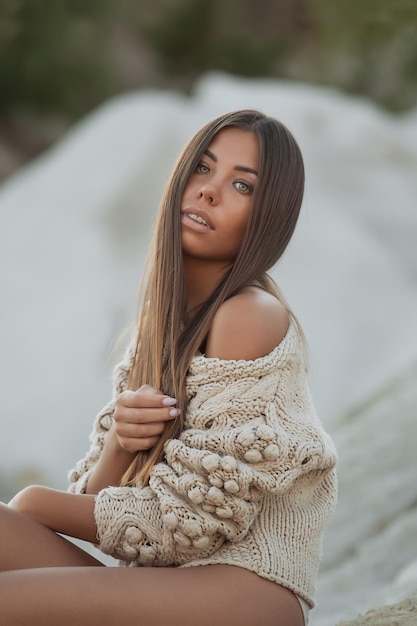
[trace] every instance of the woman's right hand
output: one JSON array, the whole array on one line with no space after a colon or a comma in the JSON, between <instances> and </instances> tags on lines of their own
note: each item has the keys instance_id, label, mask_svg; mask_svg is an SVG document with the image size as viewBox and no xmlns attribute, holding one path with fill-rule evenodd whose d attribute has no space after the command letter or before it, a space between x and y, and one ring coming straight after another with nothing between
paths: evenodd
<instances>
[{"instance_id":1,"label":"woman's right hand","mask_svg":"<svg viewBox=\"0 0 417 626\"><path fill-rule=\"evenodd\" d=\"M176 400L163 394L160 390L145 384L136 391L126 390L117 397L114 415L114 434L120 447L130 453L134 453L151 449L157 442L165 427L166 422L174 419L179 416L180 410L175 408Z\"/></svg>"},{"instance_id":2,"label":"woman's right hand","mask_svg":"<svg viewBox=\"0 0 417 626\"><path fill-rule=\"evenodd\" d=\"M165 427L166 422L175 419L179 414L179 410L175 408L176 400L165 395L159 390L145 384L137 391L124 391L117 397L114 413L114 420L110 429L100 456L92 472L88 478L85 490L87 494L96 494L104 487L120 485L123 476L138 452L148 450L156 444Z\"/></svg>"}]
</instances>

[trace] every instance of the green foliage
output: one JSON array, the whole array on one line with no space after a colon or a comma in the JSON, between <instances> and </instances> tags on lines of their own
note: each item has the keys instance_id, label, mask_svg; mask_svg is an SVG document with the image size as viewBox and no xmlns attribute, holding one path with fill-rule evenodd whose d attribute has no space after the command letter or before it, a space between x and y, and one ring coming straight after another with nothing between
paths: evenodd
<instances>
[{"instance_id":1,"label":"green foliage","mask_svg":"<svg viewBox=\"0 0 417 626\"><path fill-rule=\"evenodd\" d=\"M316 15L318 27L323 38L335 45L342 44L352 46L358 45L364 49L385 43L396 34L412 26L415 32L417 21L417 3L413 0L339 0L335 2L331 0L315 0L310 2L311 11Z\"/></svg>"},{"instance_id":2,"label":"green foliage","mask_svg":"<svg viewBox=\"0 0 417 626\"><path fill-rule=\"evenodd\" d=\"M148 26L142 28L145 36L159 56L162 65L165 71L179 75L189 72L196 73L207 68L207 49L213 14L213 4L204 0L186 0L178 4L168 6L164 13L160 14L158 19Z\"/></svg>"},{"instance_id":3,"label":"green foliage","mask_svg":"<svg viewBox=\"0 0 417 626\"><path fill-rule=\"evenodd\" d=\"M99 17L102 24L110 5L109 0L52 0L0 0L0 108L3 112L18 107L25 107L40 111L67 111L73 114L81 113L98 102L97 95L103 96L109 88L109 77L105 72L103 49L105 29L96 29L94 20Z\"/></svg>"},{"instance_id":4,"label":"green foliage","mask_svg":"<svg viewBox=\"0 0 417 626\"><path fill-rule=\"evenodd\" d=\"M81 115L108 97L123 90L147 86L189 88L202 72L215 69L246 76L268 76L330 84L351 92L365 95L394 110L413 106L417 101L417 0L256 0L151 0L9 0L0 0L0 114L23 109L45 114L52 112L73 118Z\"/></svg>"},{"instance_id":5,"label":"green foliage","mask_svg":"<svg viewBox=\"0 0 417 626\"><path fill-rule=\"evenodd\" d=\"M151 23L142 27L142 31L150 44L157 54L163 70L170 75L195 77L205 70L219 69L232 73L249 76L272 75L278 58L282 56L287 47L280 35L266 37L262 32L254 32L244 15L243 6L237 16L233 10L229 15L227 3L202 0L183 0L166 6L164 11L158 13Z\"/></svg>"},{"instance_id":6,"label":"green foliage","mask_svg":"<svg viewBox=\"0 0 417 626\"><path fill-rule=\"evenodd\" d=\"M270 76L274 75L277 64L287 52L288 45L284 40L279 37L273 38L266 38L258 36L249 39L244 35L232 37L219 41L212 54L212 65L214 69L218 68L234 74L245 76Z\"/></svg>"},{"instance_id":7,"label":"green foliage","mask_svg":"<svg viewBox=\"0 0 417 626\"><path fill-rule=\"evenodd\" d=\"M314 19L316 47L320 49L314 73L321 80L356 93L363 93L391 109L401 109L414 104L417 100L417 2L413 0L326 0L310 0L309 4Z\"/></svg>"}]
</instances>

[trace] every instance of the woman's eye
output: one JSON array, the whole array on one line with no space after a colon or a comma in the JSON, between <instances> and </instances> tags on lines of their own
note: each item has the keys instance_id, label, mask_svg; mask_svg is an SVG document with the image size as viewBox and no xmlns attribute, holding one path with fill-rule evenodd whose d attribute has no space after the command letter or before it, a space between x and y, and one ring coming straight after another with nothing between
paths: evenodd
<instances>
[{"instance_id":1,"label":"woman's eye","mask_svg":"<svg viewBox=\"0 0 417 626\"><path fill-rule=\"evenodd\" d=\"M253 191L253 187L247 183L243 181L236 181L234 184L236 188L240 193L247 194L251 193Z\"/></svg>"},{"instance_id":2,"label":"woman's eye","mask_svg":"<svg viewBox=\"0 0 417 626\"><path fill-rule=\"evenodd\" d=\"M209 172L209 167L204 163L200 162L197 166L196 168L196 172L200 174L205 174Z\"/></svg>"}]
</instances>

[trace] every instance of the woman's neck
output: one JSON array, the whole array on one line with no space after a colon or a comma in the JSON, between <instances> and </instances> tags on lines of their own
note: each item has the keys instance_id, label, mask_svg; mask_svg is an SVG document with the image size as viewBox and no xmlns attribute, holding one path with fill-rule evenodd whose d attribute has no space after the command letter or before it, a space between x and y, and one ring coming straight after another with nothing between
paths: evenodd
<instances>
[{"instance_id":1,"label":"woman's neck","mask_svg":"<svg viewBox=\"0 0 417 626\"><path fill-rule=\"evenodd\" d=\"M183 260L186 294L186 314L192 316L197 312L199 307L207 300L216 288L228 270L230 266L218 263L210 263L203 259L202 260L184 256Z\"/></svg>"}]
</instances>

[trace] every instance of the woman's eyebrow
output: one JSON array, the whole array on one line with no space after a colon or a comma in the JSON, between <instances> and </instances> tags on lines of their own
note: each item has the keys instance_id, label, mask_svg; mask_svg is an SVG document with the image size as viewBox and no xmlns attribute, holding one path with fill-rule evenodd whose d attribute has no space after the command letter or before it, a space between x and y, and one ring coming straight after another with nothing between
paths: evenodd
<instances>
[{"instance_id":1,"label":"woman's eyebrow","mask_svg":"<svg viewBox=\"0 0 417 626\"><path fill-rule=\"evenodd\" d=\"M258 174L257 170L254 169L246 166L237 165L234 169L240 171L242 171L254 174L254 175L258 176Z\"/></svg>"},{"instance_id":2,"label":"woman's eyebrow","mask_svg":"<svg viewBox=\"0 0 417 626\"><path fill-rule=\"evenodd\" d=\"M252 168L245 166L241 165L237 165L233 168L238 171L242 171L254 174L254 175L258 176L258 171ZM217 157L213 152L208 149L207 148L204 152L205 155L215 162L219 161L218 160Z\"/></svg>"},{"instance_id":3,"label":"woman's eyebrow","mask_svg":"<svg viewBox=\"0 0 417 626\"><path fill-rule=\"evenodd\" d=\"M208 149L207 148L204 152L204 154L208 156L209 158L215 162L218 160L216 155Z\"/></svg>"}]
</instances>

